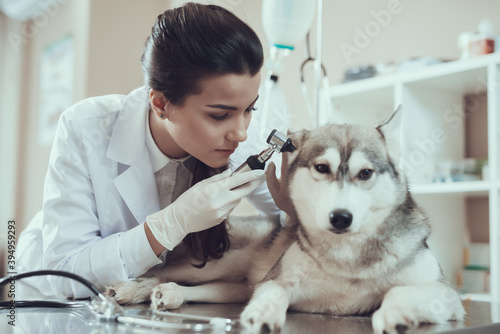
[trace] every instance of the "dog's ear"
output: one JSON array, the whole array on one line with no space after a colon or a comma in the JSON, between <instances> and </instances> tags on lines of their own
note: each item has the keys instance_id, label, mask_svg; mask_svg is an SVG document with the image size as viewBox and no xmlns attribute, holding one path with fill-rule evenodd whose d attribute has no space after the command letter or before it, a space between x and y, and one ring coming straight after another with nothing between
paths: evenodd
<instances>
[{"instance_id":1,"label":"dog's ear","mask_svg":"<svg viewBox=\"0 0 500 334\"><path fill-rule=\"evenodd\" d=\"M298 154L302 146L304 141L309 134L309 130L304 130L297 132L291 132L290 129L287 133L288 137L290 138L293 145L296 149L293 153L290 153L289 159L290 162L294 160Z\"/></svg>"},{"instance_id":2,"label":"dog's ear","mask_svg":"<svg viewBox=\"0 0 500 334\"><path fill-rule=\"evenodd\" d=\"M377 126L377 130L383 135L385 142L389 155L393 161L397 164L399 164L400 157L401 151L401 127L403 115L402 109L402 105L400 104L394 113L387 119Z\"/></svg>"}]
</instances>

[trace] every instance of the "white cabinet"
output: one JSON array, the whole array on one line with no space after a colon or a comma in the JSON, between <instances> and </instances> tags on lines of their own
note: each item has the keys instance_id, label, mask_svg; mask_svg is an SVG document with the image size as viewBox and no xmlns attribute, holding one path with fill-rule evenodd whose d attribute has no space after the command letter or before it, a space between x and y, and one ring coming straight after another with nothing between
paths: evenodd
<instances>
[{"instance_id":1,"label":"white cabinet","mask_svg":"<svg viewBox=\"0 0 500 334\"><path fill-rule=\"evenodd\" d=\"M335 124L345 122L375 125L392 113L399 104L403 104L403 147L402 164L410 181L410 188L415 198L428 214L433 228L433 233L429 244L442 266L446 276L454 283L456 273L462 268L464 244L470 234L470 228L475 229L474 215L469 212L471 199L477 199L486 203L482 210L488 221L482 228L488 236L490 246L491 300L500 301L500 213L499 208L500 174L499 170L500 120L500 55L493 54L469 60L461 60L434 65L420 70L396 73L337 85L330 88ZM489 172L487 179L468 181L434 183L437 165L446 169L450 162L462 160L469 157L487 159Z\"/></svg>"}]
</instances>

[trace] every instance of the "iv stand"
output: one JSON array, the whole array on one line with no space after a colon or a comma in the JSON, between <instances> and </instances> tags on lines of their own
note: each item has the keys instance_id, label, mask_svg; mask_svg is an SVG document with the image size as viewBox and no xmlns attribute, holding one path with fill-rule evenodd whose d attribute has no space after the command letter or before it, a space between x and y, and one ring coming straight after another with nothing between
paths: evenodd
<instances>
[{"instance_id":1,"label":"iv stand","mask_svg":"<svg viewBox=\"0 0 500 334\"><path fill-rule=\"evenodd\" d=\"M317 26L316 24L317 34L316 56L315 58L314 65L316 80L316 109L315 128L319 127L320 103L321 105L320 94L321 88L322 68L321 63L322 65L322 18L323 0L318 0L317 9Z\"/></svg>"}]
</instances>

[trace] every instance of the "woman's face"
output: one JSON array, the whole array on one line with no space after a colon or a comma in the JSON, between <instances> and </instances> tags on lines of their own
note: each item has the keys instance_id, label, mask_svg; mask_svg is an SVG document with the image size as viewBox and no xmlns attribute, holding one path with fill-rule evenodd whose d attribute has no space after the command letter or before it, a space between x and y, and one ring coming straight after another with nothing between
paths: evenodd
<instances>
[{"instance_id":1,"label":"woman's face","mask_svg":"<svg viewBox=\"0 0 500 334\"><path fill-rule=\"evenodd\" d=\"M172 139L162 143L157 143L161 150L168 156L174 158L180 158L189 154L213 168L221 167L227 164L231 155L240 143L247 139L246 131L249 125L257 98L261 77L259 72L253 76L247 75L229 74L205 79L200 83L201 93L188 96L181 106L166 105L166 119L159 121Z\"/></svg>"}]
</instances>

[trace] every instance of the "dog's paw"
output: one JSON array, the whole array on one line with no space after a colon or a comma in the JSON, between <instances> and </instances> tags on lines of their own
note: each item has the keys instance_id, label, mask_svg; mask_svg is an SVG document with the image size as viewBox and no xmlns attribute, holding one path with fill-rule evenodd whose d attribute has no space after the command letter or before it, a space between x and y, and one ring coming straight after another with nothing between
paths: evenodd
<instances>
[{"instance_id":1,"label":"dog's paw","mask_svg":"<svg viewBox=\"0 0 500 334\"><path fill-rule=\"evenodd\" d=\"M462 321L465 313L458 294L454 290L443 284L439 283L434 283L425 285L417 286L396 287L390 290L386 295L380 309L373 314L372 321L373 330L376 334L389 333L401 333L425 323L439 324L445 323L451 320Z\"/></svg>"},{"instance_id":2,"label":"dog's paw","mask_svg":"<svg viewBox=\"0 0 500 334\"><path fill-rule=\"evenodd\" d=\"M180 307L184 302L184 298L179 287L176 283L170 282L161 284L155 287L151 295L151 308L155 310L163 310L176 309Z\"/></svg>"},{"instance_id":3,"label":"dog's paw","mask_svg":"<svg viewBox=\"0 0 500 334\"><path fill-rule=\"evenodd\" d=\"M268 300L257 300L251 301L241 314L240 321L246 333L260 333L262 329L274 332L279 332L285 323L286 317L286 310L283 312L282 308L278 307L275 301Z\"/></svg>"},{"instance_id":4,"label":"dog's paw","mask_svg":"<svg viewBox=\"0 0 500 334\"><path fill-rule=\"evenodd\" d=\"M120 304L129 304L140 303L146 300L137 296L137 289L138 285L136 281L126 281L124 282L119 282L110 287L106 287L104 295L112 298Z\"/></svg>"},{"instance_id":5,"label":"dog's paw","mask_svg":"<svg viewBox=\"0 0 500 334\"><path fill-rule=\"evenodd\" d=\"M418 321L416 315L410 311L400 308L383 309L381 308L373 314L372 320L372 324L374 331L374 333L379 334L388 333L386 334L401 333L405 331L418 325Z\"/></svg>"},{"instance_id":6,"label":"dog's paw","mask_svg":"<svg viewBox=\"0 0 500 334\"><path fill-rule=\"evenodd\" d=\"M135 304L144 302L150 300L151 290L152 292L153 287L159 284L159 280L155 278L142 278L137 280L129 281L118 282L111 286L106 288L104 295L110 297L114 299L120 304Z\"/></svg>"}]
</instances>

